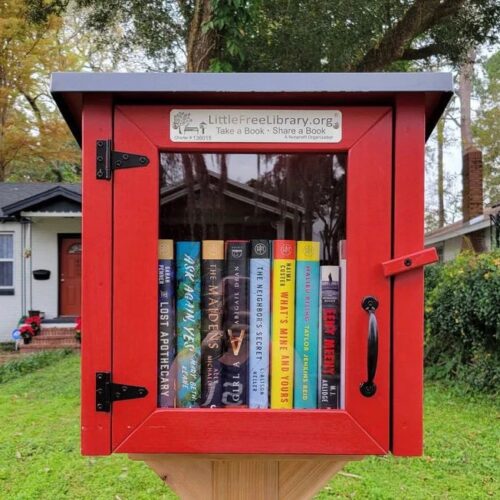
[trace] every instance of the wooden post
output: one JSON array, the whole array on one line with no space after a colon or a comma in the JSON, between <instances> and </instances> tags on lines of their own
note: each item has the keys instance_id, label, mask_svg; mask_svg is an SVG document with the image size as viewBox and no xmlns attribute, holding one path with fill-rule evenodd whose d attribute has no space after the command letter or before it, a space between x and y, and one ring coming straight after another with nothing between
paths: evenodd
<instances>
[{"instance_id":1,"label":"wooden post","mask_svg":"<svg viewBox=\"0 0 500 500\"><path fill-rule=\"evenodd\" d=\"M363 456L259 455L199 455L167 454L130 454L130 459L143 461L151 468L184 500L196 499L213 500L301 500L312 497L350 460L361 460Z\"/></svg>"}]
</instances>

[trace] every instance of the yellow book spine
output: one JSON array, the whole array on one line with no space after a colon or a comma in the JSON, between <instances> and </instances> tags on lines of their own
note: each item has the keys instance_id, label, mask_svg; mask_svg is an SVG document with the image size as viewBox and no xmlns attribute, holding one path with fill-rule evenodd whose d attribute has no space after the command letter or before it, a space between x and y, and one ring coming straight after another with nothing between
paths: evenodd
<instances>
[{"instance_id":1,"label":"yellow book spine","mask_svg":"<svg viewBox=\"0 0 500 500\"><path fill-rule=\"evenodd\" d=\"M279 240L274 242L273 251L272 290L272 326L271 369L271 409L293 409L294 352L295 299L295 269L296 265L295 254L295 242L288 240Z\"/></svg>"}]
</instances>

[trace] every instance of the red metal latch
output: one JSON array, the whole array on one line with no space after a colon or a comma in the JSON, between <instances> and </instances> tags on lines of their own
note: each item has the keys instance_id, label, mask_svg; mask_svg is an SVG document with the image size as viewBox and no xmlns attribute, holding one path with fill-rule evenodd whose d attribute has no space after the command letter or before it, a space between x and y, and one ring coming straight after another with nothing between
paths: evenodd
<instances>
[{"instance_id":1,"label":"red metal latch","mask_svg":"<svg viewBox=\"0 0 500 500\"><path fill-rule=\"evenodd\" d=\"M438 256L435 248L432 247L388 261L382 263L384 274L387 277L418 268L438 261Z\"/></svg>"}]
</instances>

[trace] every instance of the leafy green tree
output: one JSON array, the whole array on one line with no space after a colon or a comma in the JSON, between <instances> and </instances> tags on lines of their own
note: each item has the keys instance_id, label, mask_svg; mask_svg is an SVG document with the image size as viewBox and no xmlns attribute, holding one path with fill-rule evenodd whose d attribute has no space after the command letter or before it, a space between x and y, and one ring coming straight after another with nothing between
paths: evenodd
<instances>
[{"instance_id":1,"label":"leafy green tree","mask_svg":"<svg viewBox=\"0 0 500 500\"><path fill-rule=\"evenodd\" d=\"M480 106L473 127L473 133L476 141L483 154L483 166L485 201L490 204L500 203L500 51L496 51L484 64L485 79L478 81L477 89L480 101Z\"/></svg>"},{"instance_id":2,"label":"leafy green tree","mask_svg":"<svg viewBox=\"0 0 500 500\"><path fill-rule=\"evenodd\" d=\"M0 53L0 181L14 178L19 179L20 171L24 172L23 180L34 180L43 171L43 176L49 171L62 172L58 167L78 163L79 153L75 142L54 106L48 92L49 72L78 66L75 57L62 42L62 23L59 15L66 7L65 2L26 0L6 0L0 4L0 45L2 49Z\"/></svg>"},{"instance_id":3,"label":"leafy green tree","mask_svg":"<svg viewBox=\"0 0 500 500\"><path fill-rule=\"evenodd\" d=\"M468 49L496 39L500 22L500 5L497 0L401 0L397 2L389 0L338 0L334 1L318 0L179 0L166 2L162 0L76 0L89 15L89 23L102 37L102 41L110 40L118 28L126 32L126 44L128 49L140 47L146 51L152 69L160 70L217 71L353 71L406 70L412 62L438 58L451 62L459 62Z\"/></svg>"}]
</instances>

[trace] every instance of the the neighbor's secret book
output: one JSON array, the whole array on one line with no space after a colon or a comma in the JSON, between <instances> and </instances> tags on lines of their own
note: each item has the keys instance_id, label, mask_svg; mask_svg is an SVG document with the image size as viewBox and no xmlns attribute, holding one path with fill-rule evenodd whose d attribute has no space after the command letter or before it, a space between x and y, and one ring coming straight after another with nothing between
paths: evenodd
<instances>
[{"instance_id":1,"label":"the neighbor's secret book","mask_svg":"<svg viewBox=\"0 0 500 500\"><path fill-rule=\"evenodd\" d=\"M201 310L200 306L201 286L200 259L200 242L176 242L176 280L177 300L176 305L177 319L176 323L177 329L177 406L188 408L199 406L201 394L201 369L200 365L201 343Z\"/></svg>"},{"instance_id":2,"label":"the neighbor's secret book","mask_svg":"<svg viewBox=\"0 0 500 500\"><path fill-rule=\"evenodd\" d=\"M340 310L340 293L339 270L339 266L321 266L320 310L321 314L321 351L319 397L319 407L322 409L333 409L340 408L340 320L339 316Z\"/></svg>"},{"instance_id":3,"label":"the neighbor's secret book","mask_svg":"<svg viewBox=\"0 0 500 500\"><path fill-rule=\"evenodd\" d=\"M269 240L252 240L250 254L250 362L249 371L250 375L249 388L249 408L268 408L269 404L269 354L270 332L270 283L271 261L271 245Z\"/></svg>"},{"instance_id":4,"label":"the neighbor's secret book","mask_svg":"<svg viewBox=\"0 0 500 500\"><path fill-rule=\"evenodd\" d=\"M160 239L158 247L158 300L159 328L158 351L159 355L158 390L158 407L175 407L176 399L176 394L175 389L176 383L176 375L173 364L176 352L175 323L175 276L174 247L173 240Z\"/></svg>"},{"instance_id":5,"label":"the neighbor's secret book","mask_svg":"<svg viewBox=\"0 0 500 500\"><path fill-rule=\"evenodd\" d=\"M224 262L224 240L203 240L202 245L202 319L201 352L201 407L222 407L222 366L221 359L223 351L223 284Z\"/></svg>"},{"instance_id":6,"label":"the neighbor's secret book","mask_svg":"<svg viewBox=\"0 0 500 500\"><path fill-rule=\"evenodd\" d=\"M297 262L296 266L295 343L294 398L294 408L304 409L317 408L318 387L319 319L320 243L311 241L297 241Z\"/></svg>"},{"instance_id":7,"label":"the neighbor's secret book","mask_svg":"<svg viewBox=\"0 0 500 500\"><path fill-rule=\"evenodd\" d=\"M249 354L248 350L249 344L249 295L248 291L249 277L249 241L226 241L226 264L224 295L225 308L224 339L224 353L222 358L223 368L223 378L222 401L224 407L237 407L248 406L248 362Z\"/></svg>"},{"instance_id":8,"label":"the neighbor's secret book","mask_svg":"<svg viewBox=\"0 0 500 500\"><path fill-rule=\"evenodd\" d=\"M271 409L291 409L293 405L294 357L295 299L295 288L296 246L294 240L275 240L273 244L272 281L272 335L271 362Z\"/></svg>"}]
</instances>

